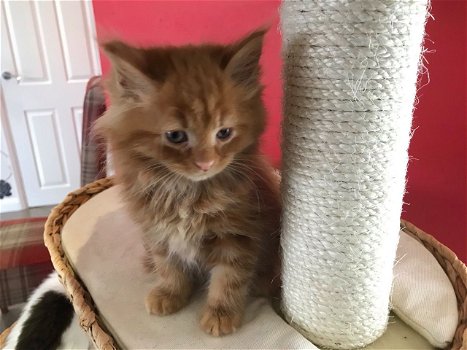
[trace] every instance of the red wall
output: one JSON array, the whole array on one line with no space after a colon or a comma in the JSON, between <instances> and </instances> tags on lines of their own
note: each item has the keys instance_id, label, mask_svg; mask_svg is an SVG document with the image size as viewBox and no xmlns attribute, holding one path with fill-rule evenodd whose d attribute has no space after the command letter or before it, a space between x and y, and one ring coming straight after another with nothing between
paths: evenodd
<instances>
[{"instance_id":1,"label":"red wall","mask_svg":"<svg viewBox=\"0 0 467 350\"><path fill-rule=\"evenodd\" d=\"M415 113L414 125L417 129L412 140L410 150L411 158L408 175L408 192L406 196L403 216L447 245L465 260L467 256L466 187L466 114L465 65L466 33L465 28L467 3L463 1L432 0L432 14L435 19L428 22L426 47L433 52L426 54L430 83L419 90L419 101ZM269 23L271 28L266 37L263 58L263 81L265 85L264 99L269 116L269 126L265 135L263 150L277 166L280 161L280 130L282 90L280 76L281 70L280 47L281 40L277 29L279 0L259 1L119 1L93 0L98 35L100 39L116 36L140 45L159 44L179 44L211 41L226 43L265 23ZM103 72L107 71L109 62L103 57Z\"/></svg>"},{"instance_id":2,"label":"red wall","mask_svg":"<svg viewBox=\"0 0 467 350\"><path fill-rule=\"evenodd\" d=\"M428 20L425 46L429 52L425 55L429 76L425 75L420 83L421 87L418 93L419 102L416 107L413 125L415 131L409 151L411 158L408 170L408 180L403 217L431 234L454 251L462 260L467 261L467 211L466 204L467 192L466 181L467 177L466 168L467 161L466 142L467 129L466 120L466 50L467 46L466 27L467 1L433 0L431 13L434 19Z\"/></svg>"}]
</instances>

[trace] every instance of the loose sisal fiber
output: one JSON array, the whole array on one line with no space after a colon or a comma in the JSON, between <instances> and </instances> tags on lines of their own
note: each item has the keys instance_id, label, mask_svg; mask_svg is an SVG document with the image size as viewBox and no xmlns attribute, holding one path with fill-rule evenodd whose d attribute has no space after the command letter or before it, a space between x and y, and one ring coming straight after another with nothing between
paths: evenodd
<instances>
[{"instance_id":1,"label":"loose sisal fiber","mask_svg":"<svg viewBox=\"0 0 467 350\"><path fill-rule=\"evenodd\" d=\"M325 347L347 349L365 346L378 338L386 330L393 267L397 243L405 180L413 105L416 91L417 73L427 11L427 0L303 0L282 2L281 15L284 59L285 101L283 129L283 197L284 205L282 242L284 258L283 285L283 310L289 321L311 340Z\"/></svg>"}]
</instances>

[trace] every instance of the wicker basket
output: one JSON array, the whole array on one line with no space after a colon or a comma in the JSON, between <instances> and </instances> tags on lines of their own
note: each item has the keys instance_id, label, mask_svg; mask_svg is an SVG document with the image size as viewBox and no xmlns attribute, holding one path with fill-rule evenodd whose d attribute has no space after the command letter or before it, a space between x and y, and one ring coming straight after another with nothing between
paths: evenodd
<instances>
[{"instance_id":1,"label":"wicker basket","mask_svg":"<svg viewBox=\"0 0 467 350\"><path fill-rule=\"evenodd\" d=\"M91 297L71 267L64 253L61 243L61 230L63 226L76 209L95 195L109 188L114 184L112 178L106 178L91 183L68 195L63 202L53 209L46 223L44 235L45 244L49 250L53 264L71 298L74 308L80 316L80 323L83 328L93 340L98 349L117 349L118 345L108 331L97 313ZM449 348L467 350L467 268L456 256L452 251L428 234L419 229L409 222L401 220L401 229L419 241L432 253L446 273L454 287L457 298L459 321L453 342ZM0 347L6 337L8 329L0 335Z\"/></svg>"}]
</instances>

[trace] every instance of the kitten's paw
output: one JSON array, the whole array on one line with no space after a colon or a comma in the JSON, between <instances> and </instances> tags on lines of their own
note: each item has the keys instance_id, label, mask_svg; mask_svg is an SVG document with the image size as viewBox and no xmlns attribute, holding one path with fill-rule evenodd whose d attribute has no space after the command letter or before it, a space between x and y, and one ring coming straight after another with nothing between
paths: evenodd
<instances>
[{"instance_id":1,"label":"kitten's paw","mask_svg":"<svg viewBox=\"0 0 467 350\"><path fill-rule=\"evenodd\" d=\"M227 335L233 333L240 326L242 317L240 313L236 312L228 311L220 307L216 308L211 307L207 307L203 313L201 319L200 323L202 328L205 332L214 336L218 336Z\"/></svg>"},{"instance_id":2,"label":"kitten's paw","mask_svg":"<svg viewBox=\"0 0 467 350\"><path fill-rule=\"evenodd\" d=\"M187 302L187 298L162 290L158 288L154 288L147 296L145 301L146 309L149 314L160 315L158 316L168 315L176 312L182 308Z\"/></svg>"}]
</instances>

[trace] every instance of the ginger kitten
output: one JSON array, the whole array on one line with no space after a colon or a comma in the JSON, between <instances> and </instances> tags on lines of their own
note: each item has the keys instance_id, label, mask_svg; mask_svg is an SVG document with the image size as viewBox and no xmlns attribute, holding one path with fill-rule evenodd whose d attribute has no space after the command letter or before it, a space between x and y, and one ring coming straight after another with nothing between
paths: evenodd
<instances>
[{"instance_id":1,"label":"ginger kitten","mask_svg":"<svg viewBox=\"0 0 467 350\"><path fill-rule=\"evenodd\" d=\"M209 277L206 304L201 317L201 326L205 332L217 336L228 334L240 326L249 291L277 288L279 236L280 209L277 178L258 152L259 138L265 127L265 110L261 99L262 87L259 82L259 63L265 31L260 30L231 45L210 45L170 47L137 48L118 41L106 42L102 47L112 63L112 72L107 84L112 106L96 124L96 130L110 145L118 182L122 185L125 199L133 217L143 230L148 264L157 276L156 283L146 299L146 308L151 314L164 315L174 313L188 303L198 271L206 272Z\"/></svg>"}]
</instances>

